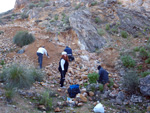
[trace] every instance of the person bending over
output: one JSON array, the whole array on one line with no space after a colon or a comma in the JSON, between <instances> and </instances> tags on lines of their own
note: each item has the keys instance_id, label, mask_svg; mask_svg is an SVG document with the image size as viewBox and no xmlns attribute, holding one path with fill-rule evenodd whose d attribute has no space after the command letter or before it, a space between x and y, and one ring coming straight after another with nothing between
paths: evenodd
<instances>
[{"instance_id":1,"label":"person bending over","mask_svg":"<svg viewBox=\"0 0 150 113\"><path fill-rule=\"evenodd\" d=\"M47 57L50 58L50 57L47 52L47 51L43 45L42 47L38 48L37 52L38 60L39 66L40 64L40 69L42 69L42 66L43 56L45 53Z\"/></svg>"}]
</instances>

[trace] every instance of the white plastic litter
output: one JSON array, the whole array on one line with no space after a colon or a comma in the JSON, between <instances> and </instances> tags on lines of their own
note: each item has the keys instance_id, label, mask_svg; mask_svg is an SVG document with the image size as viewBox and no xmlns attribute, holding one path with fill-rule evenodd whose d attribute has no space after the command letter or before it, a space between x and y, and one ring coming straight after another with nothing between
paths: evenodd
<instances>
[{"instance_id":1,"label":"white plastic litter","mask_svg":"<svg viewBox=\"0 0 150 113\"><path fill-rule=\"evenodd\" d=\"M96 113L104 113L104 108L102 104L98 102L98 104L94 107L93 111Z\"/></svg>"}]
</instances>

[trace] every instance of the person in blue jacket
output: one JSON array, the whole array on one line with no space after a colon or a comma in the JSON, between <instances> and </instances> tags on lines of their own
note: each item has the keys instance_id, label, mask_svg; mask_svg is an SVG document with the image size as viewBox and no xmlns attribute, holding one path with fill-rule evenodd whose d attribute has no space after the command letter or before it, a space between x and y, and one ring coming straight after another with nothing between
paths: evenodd
<instances>
[{"instance_id":1,"label":"person in blue jacket","mask_svg":"<svg viewBox=\"0 0 150 113\"><path fill-rule=\"evenodd\" d=\"M69 59L69 61L73 61L74 59L74 57L72 53L72 49L70 47L66 46L67 47L63 50L68 53L67 54L67 55Z\"/></svg>"},{"instance_id":2,"label":"person in blue jacket","mask_svg":"<svg viewBox=\"0 0 150 113\"><path fill-rule=\"evenodd\" d=\"M99 65L97 68L99 70L98 75L99 73L99 77L98 82L103 84L104 85L109 82L109 76L108 78L109 73Z\"/></svg>"}]
</instances>

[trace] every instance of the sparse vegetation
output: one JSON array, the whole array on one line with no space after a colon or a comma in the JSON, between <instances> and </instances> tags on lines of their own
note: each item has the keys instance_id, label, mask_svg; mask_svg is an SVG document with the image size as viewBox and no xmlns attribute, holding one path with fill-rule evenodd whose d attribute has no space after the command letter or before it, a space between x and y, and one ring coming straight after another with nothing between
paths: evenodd
<instances>
[{"instance_id":1,"label":"sparse vegetation","mask_svg":"<svg viewBox=\"0 0 150 113\"><path fill-rule=\"evenodd\" d=\"M140 57L143 59L147 59L149 55L149 54L143 46L141 49L140 47Z\"/></svg>"},{"instance_id":2,"label":"sparse vegetation","mask_svg":"<svg viewBox=\"0 0 150 113\"><path fill-rule=\"evenodd\" d=\"M34 82L37 80L40 81L42 80L42 76L45 75L40 73L43 73L39 71L41 70L37 70L33 68L28 69L27 66L20 64L15 64L17 63L13 64L9 67L3 69L3 74L2 72L1 78L5 81L6 85L6 87L11 89L14 88L29 88L32 84Z\"/></svg>"},{"instance_id":3,"label":"sparse vegetation","mask_svg":"<svg viewBox=\"0 0 150 113\"><path fill-rule=\"evenodd\" d=\"M22 19L27 19L29 15L25 14L27 13L22 13L21 16Z\"/></svg>"},{"instance_id":4,"label":"sparse vegetation","mask_svg":"<svg viewBox=\"0 0 150 113\"><path fill-rule=\"evenodd\" d=\"M100 36L103 36L105 33L106 32L102 29L98 29L97 31Z\"/></svg>"},{"instance_id":5,"label":"sparse vegetation","mask_svg":"<svg viewBox=\"0 0 150 113\"><path fill-rule=\"evenodd\" d=\"M54 16L55 20L58 20L58 17L60 16L56 15L55 14L55 18Z\"/></svg>"},{"instance_id":6,"label":"sparse vegetation","mask_svg":"<svg viewBox=\"0 0 150 113\"><path fill-rule=\"evenodd\" d=\"M88 74L88 80L90 84L92 83L96 83L98 79L99 75L98 73L90 73L92 74Z\"/></svg>"},{"instance_id":7,"label":"sparse vegetation","mask_svg":"<svg viewBox=\"0 0 150 113\"><path fill-rule=\"evenodd\" d=\"M123 65L126 67L130 67L128 68L133 67L135 66L135 60L130 57L132 56L124 55L126 56L122 56L121 59L123 63Z\"/></svg>"},{"instance_id":8,"label":"sparse vegetation","mask_svg":"<svg viewBox=\"0 0 150 113\"><path fill-rule=\"evenodd\" d=\"M77 10L81 7L81 3L80 2L77 6L76 4L75 10Z\"/></svg>"},{"instance_id":9,"label":"sparse vegetation","mask_svg":"<svg viewBox=\"0 0 150 113\"><path fill-rule=\"evenodd\" d=\"M117 34L118 33L118 29L116 28L112 28L111 31L112 32Z\"/></svg>"},{"instance_id":10,"label":"sparse vegetation","mask_svg":"<svg viewBox=\"0 0 150 113\"><path fill-rule=\"evenodd\" d=\"M96 17L95 19L95 23L100 23L101 21L99 17Z\"/></svg>"},{"instance_id":11,"label":"sparse vegetation","mask_svg":"<svg viewBox=\"0 0 150 113\"><path fill-rule=\"evenodd\" d=\"M150 58L149 58L145 60L145 63L150 64Z\"/></svg>"},{"instance_id":12,"label":"sparse vegetation","mask_svg":"<svg viewBox=\"0 0 150 113\"><path fill-rule=\"evenodd\" d=\"M139 78L136 72L134 71L136 70L132 70L132 71L127 72L125 76L123 76L122 85L123 88L126 88L124 89L130 93L135 93L137 90L139 83Z\"/></svg>"},{"instance_id":13,"label":"sparse vegetation","mask_svg":"<svg viewBox=\"0 0 150 113\"><path fill-rule=\"evenodd\" d=\"M133 50L136 52L138 52L140 49L140 47L135 47Z\"/></svg>"},{"instance_id":14,"label":"sparse vegetation","mask_svg":"<svg viewBox=\"0 0 150 113\"><path fill-rule=\"evenodd\" d=\"M146 72L142 72L139 74L143 77L147 77L145 76L150 75L150 72L148 71L144 71Z\"/></svg>"},{"instance_id":15,"label":"sparse vegetation","mask_svg":"<svg viewBox=\"0 0 150 113\"><path fill-rule=\"evenodd\" d=\"M88 86L88 83L84 83L83 86L86 87Z\"/></svg>"},{"instance_id":16,"label":"sparse vegetation","mask_svg":"<svg viewBox=\"0 0 150 113\"><path fill-rule=\"evenodd\" d=\"M6 89L5 94L6 99L9 103L11 101L15 93L14 89Z\"/></svg>"},{"instance_id":17,"label":"sparse vegetation","mask_svg":"<svg viewBox=\"0 0 150 113\"><path fill-rule=\"evenodd\" d=\"M97 5L97 1L95 1L91 3L91 6L93 6Z\"/></svg>"},{"instance_id":18,"label":"sparse vegetation","mask_svg":"<svg viewBox=\"0 0 150 113\"><path fill-rule=\"evenodd\" d=\"M109 81L108 87L110 87L114 85L114 82L112 78L110 78Z\"/></svg>"},{"instance_id":19,"label":"sparse vegetation","mask_svg":"<svg viewBox=\"0 0 150 113\"><path fill-rule=\"evenodd\" d=\"M32 8L36 7L34 3L30 3L29 5L29 9L34 9Z\"/></svg>"},{"instance_id":20,"label":"sparse vegetation","mask_svg":"<svg viewBox=\"0 0 150 113\"><path fill-rule=\"evenodd\" d=\"M121 31L121 35L123 38L127 38L128 36L127 32L125 31Z\"/></svg>"},{"instance_id":21,"label":"sparse vegetation","mask_svg":"<svg viewBox=\"0 0 150 113\"><path fill-rule=\"evenodd\" d=\"M46 91L41 94L41 99L39 100L39 104L45 105L46 106L46 110L49 111L52 109L52 99L49 95L49 91Z\"/></svg>"},{"instance_id":22,"label":"sparse vegetation","mask_svg":"<svg viewBox=\"0 0 150 113\"><path fill-rule=\"evenodd\" d=\"M105 28L106 30L110 30L110 24L106 24Z\"/></svg>"},{"instance_id":23,"label":"sparse vegetation","mask_svg":"<svg viewBox=\"0 0 150 113\"><path fill-rule=\"evenodd\" d=\"M3 65L1 66L5 65L5 61L3 60L1 60L0 65Z\"/></svg>"},{"instance_id":24,"label":"sparse vegetation","mask_svg":"<svg viewBox=\"0 0 150 113\"><path fill-rule=\"evenodd\" d=\"M13 44L14 42L17 46L24 47L22 46L27 45L35 41L35 40L34 36L26 31L21 31L17 32L15 36L13 38Z\"/></svg>"},{"instance_id":25,"label":"sparse vegetation","mask_svg":"<svg viewBox=\"0 0 150 113\"><path fill-rule=\"evenodd\" d=\"M101 84L99 85L99 89L101 92L105 89L104 88L103 84Z\"/></svg>"}]
</instances>

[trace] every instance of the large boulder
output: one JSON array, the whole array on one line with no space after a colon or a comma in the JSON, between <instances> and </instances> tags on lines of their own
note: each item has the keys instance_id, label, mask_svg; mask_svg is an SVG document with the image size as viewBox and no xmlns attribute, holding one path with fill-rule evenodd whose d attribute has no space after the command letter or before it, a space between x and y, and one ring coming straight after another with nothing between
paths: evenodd
<instances>
[{"instance_id":1,"label":"large boulder","mask_svg":"<svg viewBox=\"0 0 150 113\"><path fill-rule=\"evenodd\" d=\"M150 75L149 75L141 79L140 80L140 87L139 85L140 89L140 92L145 96L150 96L150 86L149 88L150 84Z\"/></svg>"},{"instance_id":2,"label":"large boulder","mask_svg":"<svg viewBox=\"0 0 150 113\"><path fill-rule=\"evenodd\" d=\"M69 19L70 23L70 25L75 31L79 39L81 44L84 45L84 49L88 50L89 51L93 52L97 49L99 49L103 47L106 42L104 38L103 37L98 35L97 30L94 26L91 21L92 15L89 10L78 10L76 11L72 14L71 14Z\"/></svg>"}]
</instances>

